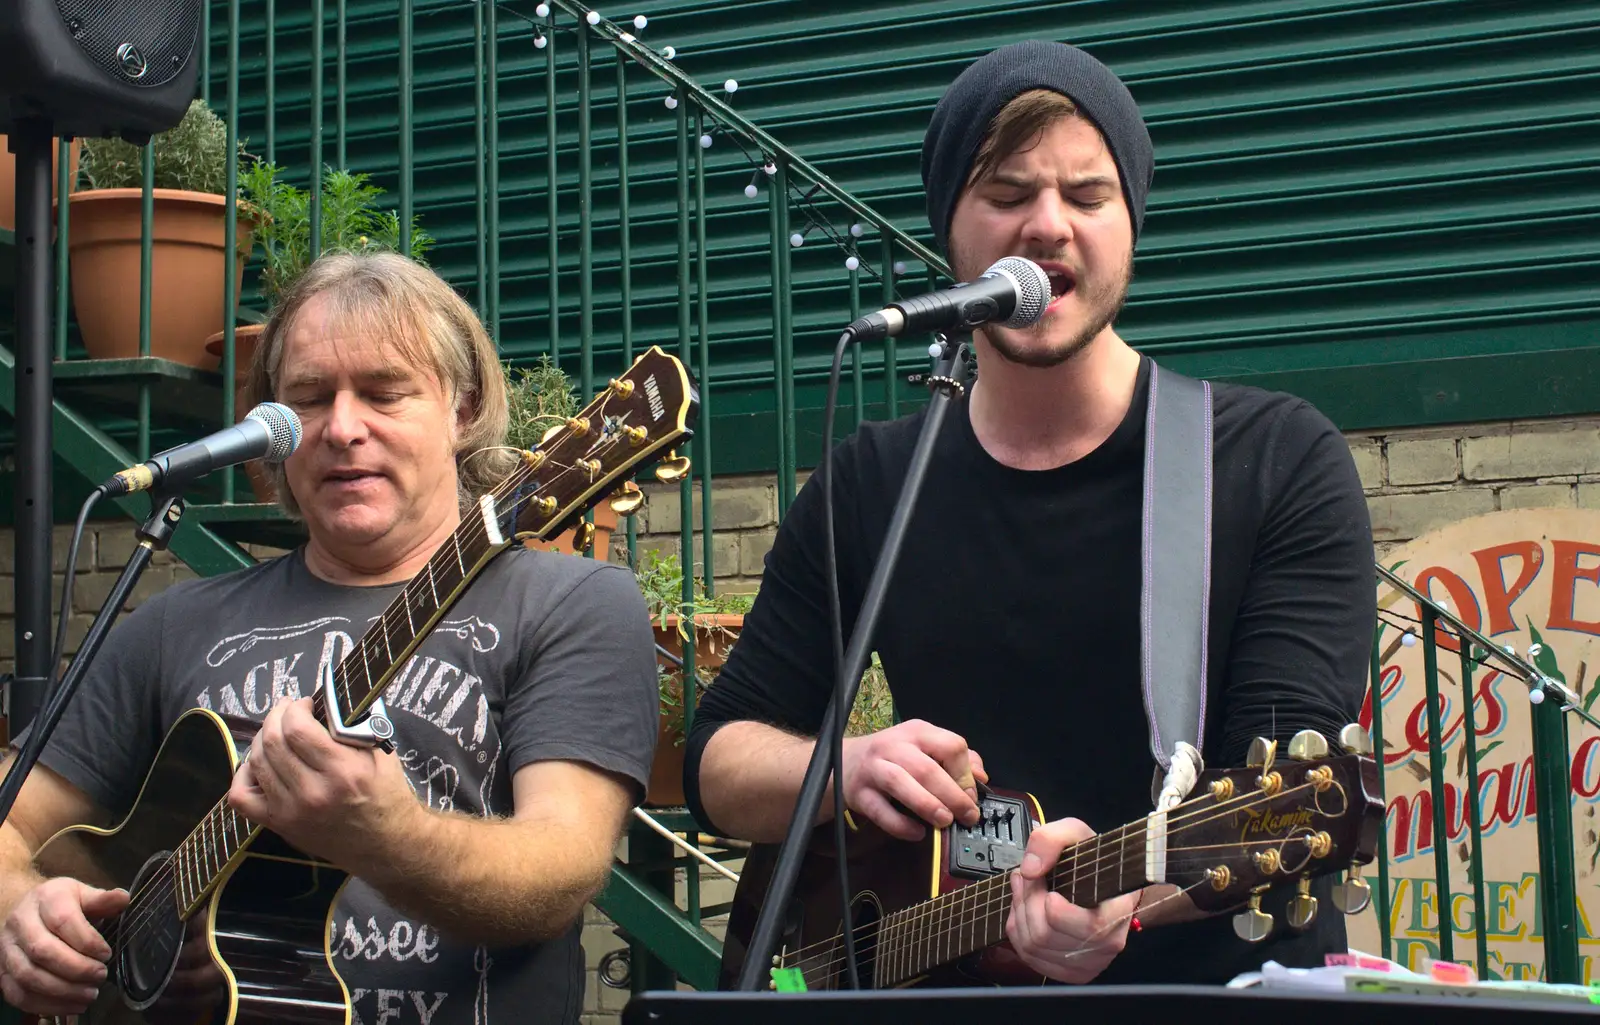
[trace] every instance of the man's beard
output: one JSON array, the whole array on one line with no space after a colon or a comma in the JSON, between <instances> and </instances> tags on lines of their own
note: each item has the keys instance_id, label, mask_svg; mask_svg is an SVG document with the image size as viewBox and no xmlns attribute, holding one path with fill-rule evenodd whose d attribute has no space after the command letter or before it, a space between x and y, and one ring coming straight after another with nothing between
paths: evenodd
<instances>
[{"instance_id":1,"label":"man's beard","mask_svg":"<svg viewBox=\"0 0 1600 1025\"><path fill-rule=\"evenodd\" d=\"M1075 288L1089 316L1083 327L1064 344L1049 348L1016 344L1018 335L1035 338L1052 329L1053 325L1037 324L1027 328L986 330L982 332L999 357L1013 364L1038 368L1055 367L1075 357L1117 319L1125 303L1132 276L1131 258L1110 281L1095 287L1093 291L1085 292L1081 281Z\"/></svg>"}]
</instances>

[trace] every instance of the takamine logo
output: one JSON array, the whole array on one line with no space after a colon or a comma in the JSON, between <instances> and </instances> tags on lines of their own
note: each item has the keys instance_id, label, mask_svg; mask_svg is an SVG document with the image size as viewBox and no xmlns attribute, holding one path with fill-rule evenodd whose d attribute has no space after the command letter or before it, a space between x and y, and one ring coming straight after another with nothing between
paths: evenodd
<instances>
[{"instance_id":1,"label":"takamine logo","mask_svg":"<svg viewBox=\"0 0 1600 1025\"><path fill-rule=\"evenodd\" d=\"M1287 813L1243 811L1247 818L1241 830L1241 841L1254 836L1278 836L1300 827L1310 828L1314 816L1312 810L1303 808Z\"/></svg>"},{"instance_id":2,"label":"takamine logo","mask_svg":"<svg viewBox=\"0 0 1600 1025\"><path fill-rule=\"evenodd\" d=\"M648 398L652 421L659 421L663 417L665 412L658 385L653 374L646 377L644 384L645 390Z\"/></svg>"}]
</instances>

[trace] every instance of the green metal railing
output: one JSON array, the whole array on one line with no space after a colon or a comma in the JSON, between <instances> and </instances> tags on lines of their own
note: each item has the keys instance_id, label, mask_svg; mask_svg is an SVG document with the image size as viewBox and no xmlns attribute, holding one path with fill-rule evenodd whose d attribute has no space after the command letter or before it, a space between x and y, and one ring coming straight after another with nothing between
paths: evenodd
<instances>
[{"instance_id":1,"label":"green metal railing","mask_svg":"<svg viewBox=\"0 0 1600 1025\"><path fill-rule=\"evenodd\" d=\"M1379 584L1389 595L1379 603L1379 625L1375 633L1366 714L1375 748L1386 765L1403 764L1409 752L1385 742L1385 727L1396 722L1378 711L1403 682L1401 666L1384 667L1379 645L1388 626L1402 631L1395 646L1421 646L1428 778L1428 820L1434 864L1432 905L1438 925L1429 954L1438 958L1471 962L1483 978L1493 974L1489 944L1495 907L1486 892L1484 844L1484 806L1478 734L1489 724L1479 721L1477 707L1490 691L1473 689L1480 669L1524 686L1529 703L1532 783L1538 854L1538 914L1535 926L1543 932L1544 979L1554 982L1588 982L1579 944L1588 937L1578 896L1573 833L1574 770L1568 744L1568 716L1594 728L1600 726L1581 698L1539 661L1547 652L1537 640L1520 656L1511 644L1498 644L1381 564L1376 567ZM1408 822L1403 794L1391 803L1380 841L1379 884L1373 897L1383 957L1394 957L1391 828ZM1471 928L1458 927L1452 882L1452 806L1461 809L1459 831L1468 837L1459 854L1470 884ZM1444 711L1455 702L1455 690L1441 684L1440 648L1454 649L1459 658L1461 720L1453 728L1444 721ZM1448 790L1446 743L1454 733L1461 737L1456 775L1466 777L1465 792ZM1395 606L1406 601L1417 607L1415 618L1398 612ZM1464 934L1472 940L1471 954L1457 948L1455 941ZM1504 803L1506 782L1502 776L1496 799Z\"/></svg>"},{"instance_id":2,"label":"green metal railing","mask_svg":"<svg viewBox=\"0 0 1600 1025\"><path fill-rule=\"evenodd\" d=\"M644 344L664 344L700 381L701 427L692 444L693 469L678 481L680 549L686 571L696 564L706 591L715 593L713 454L721 449L711 427L726 378L716 360L723 337L713 308L714 264L706 180L743 164L767 190L767 208L747 207L748 235L764 241L773 406L776 412L770 450L781 516L794 499L799 465L796 365L826 360L825 348L796 350L795 215L818 227L814 198L825 197L855 226L831 239L847 260L847 289L827 311L842 323L861 313L864 289L874 304L897 298L897 260L917 260L927 271L910 282L920 292L950 273L938 256L621 26L570 0L554 0L532 16L510 4L475 4L471 58L455 69L457 84L471 83L474 165L470 224L457 224L453 284L468 291L509 361L543 355L575 371L581 397L593 396L596 381L630 363ZM1490 958L1473 680L1481 663L1548 698L1531 709L1545 971L1553 981L1579 981L1581 924L1574 869L1566 714L1585 714L1536 663L1496 645L1380 565L1377 583L1418 606L1410 630L1422 643L1437 956L1466 956L1455 941L1470 932L1475 964L1486 973ZM649 828L632 829L628 853L599 902L633 941L632 986L713 985L719 944L701 928L728 908L701 906L698 865ZM151 359L152 149L145 147L138 365L123 373L134 396L132 415L98 427L73 411L70 389L56 405L62 454L96 480L126 462L125 444L143 459L178 411L156 402L164 381L198 381L216 394L214 424L233 422L237 322L261 317L259 310L226 317L218 372L173 368ZM260 59L241 56L242 0L211 0L226 13L226 31L207 50L205 96L220 85L231 153L246 115L260 124L261 156L275 161L303 126L279 120L290 67L274 0L246 5L260 21ZM325 4L312 0L305 76L292 88L309 96L304 122L314 238L324 222L315 169L323 163L326 107L333 110L335 166L343 168L356 141L347 78L352 33L372 25L334 4L334 93L326 97ZM518 117L545 125L544 151L523 162L543 169L543 183L516 185L519 216L543 217L543 224L512 239L501 216L512 191L500 174L504 55L513 23L520 46L542 49L542 82L531 79L525 56L517 83ZM1475 929L1455 929L1446 760L1449 736L1441 717L1452 692L1440 684L1440 638L1461 655L1469 874ZM196 504L173 549L202 573L241 565L239 549L207 525L241 539L280 520L271 509L241 501L234 478L224 474L213 502ZM397 151L391 181L405 250L417 201L418 160L413 138L417 17L412 0L402 0L396 16L380 25L395 40ZM878 352L854 352L845 384L856 424L868 418L868 390L882 387L874 407L893 418L903 413L902 351L890 340ZM503 316L506 259L542 254L544 281L517 280L515 289L547 297L542 323L514 327ZM1395 677L1380 644L1397 622L1391 602L1374 632L1369 713L1375 749L1385 753L1383 696ZM653 816L688 845L719 860L737 859L738 846L706 836L686 813L667 809ZM1396 951L1390 923L1395 893L1387 824L1374 902L1383 955ZM238 164L229 162L223 309L234 311ZM70 329L70 271L65 244L57 246L57 355L77 356ZM597 238L616 236L615 320L601 326ZM647 196L654 231L671 219L670 259L634 248L640 196ZM639 177L634 153L670 154L671 191ZM636 303L646 294L671 294L672 322L635 323ZM630 116L646 89L674 110L668 126ZM62 196L72 191L63 143L58 184ZM69 203L59 204L58 238L70 237ZM637 558L638 531L630 519L626 531L628 557ZM684 678L695 676L694 645L684 645ZM95 367L62 371L68 382L92 379ZM713 133L735 145L712 154L704 142ZM685 571L683 599L693 602L696 572ZM576 334L561 330L576 294ZM685 900L673 900L674 878L684 875ZM241 75L259 76L259 88L243 93ZM686 689L685 719L693 721L694 688ZM575 156L575 183L565 177Z\"/></svg>"}]
</instances>

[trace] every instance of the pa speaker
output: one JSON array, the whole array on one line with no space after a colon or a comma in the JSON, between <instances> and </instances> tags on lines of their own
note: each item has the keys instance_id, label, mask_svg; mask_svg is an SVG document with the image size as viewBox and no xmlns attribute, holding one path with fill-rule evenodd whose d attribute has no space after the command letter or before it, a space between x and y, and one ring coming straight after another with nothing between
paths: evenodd
<instances>
[{"instance_id":1,"label":"pa speaker","mask_svg":"<svg viewBox=\"0 0 1600 1025\"><path fill-rule=\"evenodd\" d=\"M122 136L138 143L177 124L197 92L202 5L209 0L0 0L0 130L8 131L17 118L49 119L53 135L86 137Z\"/></svg>"}]
</instances>

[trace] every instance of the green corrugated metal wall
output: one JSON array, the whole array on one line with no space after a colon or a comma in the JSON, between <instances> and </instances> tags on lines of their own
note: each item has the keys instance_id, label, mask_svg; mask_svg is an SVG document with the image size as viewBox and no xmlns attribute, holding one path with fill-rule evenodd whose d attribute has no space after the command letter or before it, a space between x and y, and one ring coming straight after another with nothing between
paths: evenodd
<instances>
[{"instance_id":1,"label":"green corrugated metal wall","mask_svg":"<svg viewBox=\"0 0 1600 1025\"><path fill-rule=\"evenodd\" d=\"M646 1L601 13L620 24L640 12L651 18L642 40L677 49L677 63L710 89L737 78L731 104L906 229L926 240L916 167L921 134L936 96L967 62L995 45L1032 36L1069 40L1090 50L1123 76L1144 108L1156 146L1157 173L1122 334L1178 369L1288 388L1315 401L1348 428L1600 411L1600 298L1600 1L1555 0L1358 2L1146 0L979 5L938 2L890 5L784 0ZM721 136L706 154L716 471L772 466L768 204L742 194L758 160ZM545 54L532 46L529 1L498 8L501 340L516 357L545 351L548 335L545 191ZM415 22L416 210L442 242L434 262L471 297L477 282L473 3L419 0ZM664 84L635 67L629 74L636 343L677 345L675 139ZM397 168L395 3L349 3L349 165L393 187ZM793 255L802 463L813 455L828 351L850 312L844 254L814 231ZM614 54L594 46L596 373L618 365ZM575 53L571 33L558 34L563 359L573 365L578 330ZM308 121L308 19L303 5L278 2L276 156L304 177ZM263 153L263 47L258 4L249 2L244 36L241 129ZM325 161L334 160L334 0L328 0ZM213 82L220 83L225 5L213 20ZM922 341L907 341L901 369L920 369ZM924 268L911 264L902 294L926 289ZM816 215L847 228L843 213L822 203ZM876 268L878 243L869 235L862 252ZM879 285L863 280L863 303L871 306Z\"/></svg>"}]
</instances>

